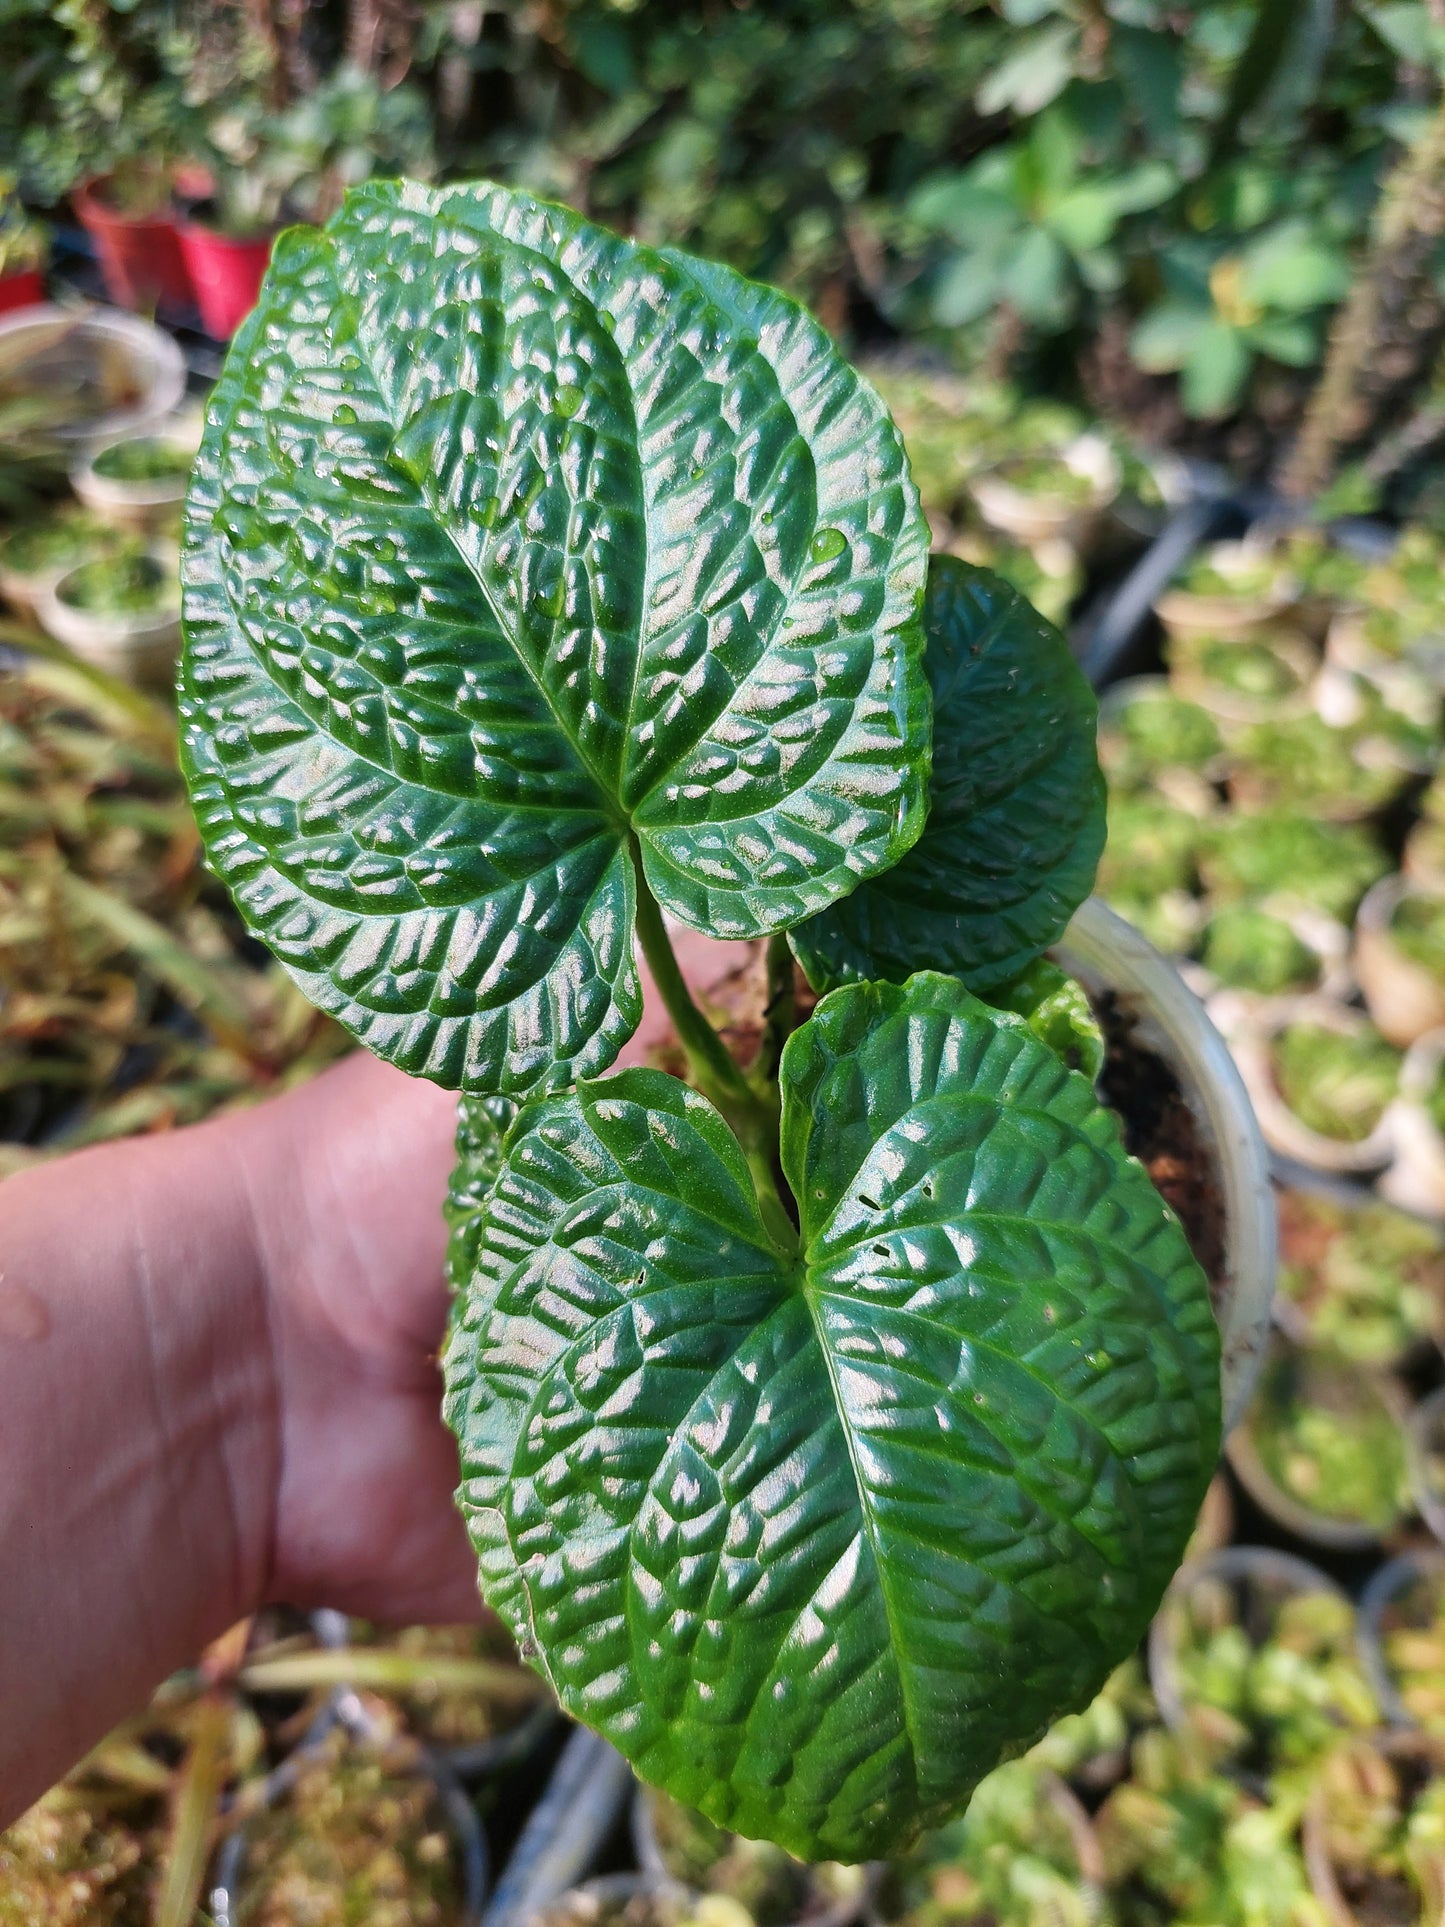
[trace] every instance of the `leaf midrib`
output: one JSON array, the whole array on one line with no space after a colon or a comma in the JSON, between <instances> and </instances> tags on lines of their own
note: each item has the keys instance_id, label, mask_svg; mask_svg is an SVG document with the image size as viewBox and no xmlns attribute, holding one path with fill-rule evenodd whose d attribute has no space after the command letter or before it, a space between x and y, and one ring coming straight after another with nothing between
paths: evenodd
<instances>
[{"instance_id":1,"label":"leaf midrib","mask_svg":"<svg viewBox=\"0 0 1445 1927\"><path fill-rule=\"evenodd\" d=\"M435 498L423 478L406 465L405 470L425 504L436 526L442 530L516 659L536 689L546 710L599 795L602 813L622 839L630 830L630 822L618 796L611 793L600 771L557 708L548 689L502 615L488 587L461 546L449 521L440 514ZM361 328L360 302L342 287L337 269L337 238L323 231L326 262L337 301L349 318L357 352L393 435L393 455L399 426L378 375ZM517 243L505 241L506 247L520 247Z\"/></svg>"}]
</instances>

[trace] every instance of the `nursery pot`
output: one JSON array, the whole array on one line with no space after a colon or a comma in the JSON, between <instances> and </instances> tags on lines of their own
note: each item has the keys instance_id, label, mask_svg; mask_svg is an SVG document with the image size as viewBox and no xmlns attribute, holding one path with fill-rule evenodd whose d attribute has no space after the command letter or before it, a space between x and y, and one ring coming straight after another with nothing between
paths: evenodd
<instances>
[{"instance_id":1,"label":"nursery pot","mask_svg":"<svg viewBox=\"0 0 1445 1927\"><path fill-rule=\"evenodd\" d=\"M28 269L0 277L0 313L45 303L44 277L40 270Z\"/></svg>"},{"instance_id":2,"label":"nursery pot","mask_svg":"<svg viewBox=\"0 0 1445 1927\"><path fill-rule=\"evenodd\" d=\"M1099 900L1091 897L1075 914L1054 954L1059 965L1079 980L1094 1001L1111 992L1115 1010L1132 1025L1136 1042L1159 1057L1174 1075L1217 1183L1223 1214L1223 1263L1220 1277L1210 1280L1221 1333L1224 1425L1228 1432L1243 1415L1260 1368L1268 1333L1276 1266L1276 1224L1267 1153L1245 1088L1226 1043L1177 970L1134 929Z\"/></svg>"},{"instance_id":3,"label":"nursery pot","mask_svg":"<svg viewBox=\"0 0 1445 1927\"><path fill-rule=\"evenodd\" d=\"M1401 1072L1400 1093L1388 1111L1394 1159L1379 1183L1381 1195L1402 1209L1437 1218L1445 1217L1445 1140L1427 1102L1445 1063L1445 1026L1420 1035L1407 1050Z\"/></svg>"},{"instance_id":4,"label":"nursery pot","mask_svg":"<svg viewBox=\"0 0 1445 1927\"><path fill-rule=\"evenodd\" d=\"M1407 1455L1413 1494L1417 1508L1436 1539L1445 1542L1445 1483L1436 1477L1433 1468L1435 1460L1445 1464L1445 1386L1440 1386L1423 1399L1410 1411L1406 1432Z\"/></svg>"},{"instance_id":5,"label":"nursery pot","mask_svg":"<svg viewBox=\"0 0 1445 1927\"><path fill-rule=\"evenodd\" d=\"M98 444L71 471L71 486L81 502L101 519L123 529L145 530L183 503L189 480L188 473L148 480L126 480L98 472L95 463L102 454L126 441L156 438L192 458L200 443L201 424L198 418L159 425L142 437L120 437Z\"/></svg>"},{"instance_id":6,"label":"nursery pot","mask_svg":"<svg viewBox=\"0 0 1445 1927\"><path fill-rule=\"evenodd\" d=\"M1387 876L1372 886L1360 904L1355 923L1355 973L1376 1028L1396 1046L1407 1047L1427 1032L1445 1024L1445 989L1424 966L1404 953L1390 930L1393 918L1403 900L1432 894L1399 874Z\"/></svg>"},{"instance_id":7,"label":"nursery pot","mask_svg":"<svg viewBox=\"0 0 1445 1927\"><path fill-rule=\"evenodd\" d=\"M234 238L192 219L179 225L180 247L205 332L217 340L228 340L255 306L269 261L274 237L271 233L251 238Z\"/></svg>"},{"instance_id":8,"label":"nursery pot","mask_svg":"<svg viewBox=\"0 0 1445 1927\"><path fill-rule=\"evenodd\" d=\"M1061 464L1084 482L1089 490L1088 500L1079 502L1024 490L1009 481L1006 468L998 472L986 471L975 476L969 486L980 515L990 526L1026 545L1061 540L1076 546L1086 541L1100 515L1118 493L1121 478L1117 458L1101 436L1084 434L1057 453Z\"/></svg>"},{"instance_id":9,"label":"nursery pot","mask_svg":"<svg viewBox=\"0 0 1445 1927\"><path fill-rule=\"evenodd\" d=\"M849 1927L867 1907L871 1910L880 1863L859 1872L854 1892L833 1897L819 1890L818 1869L795 1862L807 1887L798 1910L799 1921L809 1927ZM657 1888L689 1885L670 1865L657 1828L657 1794L646 1785L639 1785L631 1809L631 1830L634 1852L645 1879Z\"/></svg>"},{"instance_id":10,"label":"nursery pot","mask_svg":"<svg viewBox=\"0 0 1445 1927\"><path fill-rule=\"evenodd\" d=\"M135 431L173 411L184 394L186 375L185 360L172 336L142 318L95 305L77 309L44 303L0 318L0 379L41 395L49 388L68 400L78 389L93 406L77 412L67 406L54 425L37 431L43 438L69 448Z\"/></svg>"},{"instance_id":11,"label":"nursery pot","mask_svg":"<svg viewBox=\"0 0 1445 1927\"><path fill-rule=\"evenodd\" d=\"M184 310L192 307L192 290L173 215L168 211L151 217L129 218L108 205L103 197L104 182L90 182L74 190L71 199L75 213L94 244L109 298L122 307L145 310L157 306Z\"/></svg>"},{"instance_id":12,"label":"nursery pot","mask_svg":"<svg viewBox=\"0 0 1445 1927\"><path fill-rule=\"evenodd\" d=\"M1268 1048L1274 1035L1296 1021L1316 1024L1322 1029L1348 1032L1365 1023L1362 1015L1325 997L1279 998L1271 1008L1244 1015L1231 1035L1231 1046L1266 1141L1277 1152L1319 1169L1339 1173L1374 1173L1389 1164L1394 1147L1393 1106L1387 1106L1380 1120L1365 1138L1353 1141L1328 1137L1303 1123L1288 1107L1275 1083Z\"/></svg>"},{"instance_id":13,"label":"nursery pot","mask_svg":"<svg viewBox=\"0 0 1445 1927\"><path fill-rule=\"evenodd\" d=\"M1298 585L1283 573L1267 587L1258 591L1204 592L1169 587L1156 599L1155 610L1167 632L1242 635L1276 619L1298 600ZM1242 568L1253 560L1256 552L1246 543L1219 543L1204 552L1221 565L1219 572L1228 577L1230 562L1237 560Z\"/></svg>"},{"instance_id":14,"label":"nursery pot","mask_svg":"<svg viewBox=\"0 0 1445 1927\"><path fill-rule=\"evenodd\" d=\"M1150 1628L1147 1643L1148 1677L1164 1724L1177 1736L1188 1738L1193 1730L1179 1662L1182 1614L1190 1593L1203 1582L1216 1581L1240 1588L1247 1619L1250 1599L1277 1601L1297 1593L1324 1593L1342 1600L1348 1599L1342 1588L1320 1568L1293 1554L1266 1547L1231 1545L1184 1565L1173 1578Z\"/></svg>"},{"instance_id":15,"label":"nursery pot","mask_svg":"<svg viewBox=\"0 0 1445 1927\"><path fill-rule=\"evenodd\" d=\"M1196 654L1197 645L1194 635L1181 634L1171 649L1170 685L1179 696L1196 703L1222 724L1240 726L1263 722L1296 720L1312 712L1314 705L1312 685L1317 666L1314 652L1303 636L1273 632L1255 635L1234 632L1222 640L1232 645L1265 644L1296 680L1293 689L1278 695L1253 695L1209 681Z\"/></svg>"},{"instance_id":16,"label":"nursery pot","mask_svg":"<svg viewBox=\"0 0 1445 1927\"><path fill-rule=\"evenodd\" d=\"M352 1745L378 1749L384 1765L396 1775L424 1783L439 1828L445 1831L449 1843L457 1893L454 1927L478 1927L489 1874L487 1843L474 1806L446 1764L410 1741L389 1741L375 1730L362 1702L348 1692L336 1694L300 1745L249 1794L244 1823L223 1835L205 1894L208 1916L219 1927L237 1927L247 1912L247 1892L255 1835L264 1815L283 1806L297 1780L319 1760L338 1725L347 1731Z\"/></svg>"},{"instance_id":17,"label":"nursery pot","mask_svg":"<svg viewBox=\"0 0 1445 1927\"><path fill-rule=\"evenodd\" d=\"M1380 1524L1317 1511L1281 1484L1262 1458L1253 1430L1267 1416L1258 1399L1246 1422L1238 1427L1227 1442L1226 1453L1231 1467L1249 1496L1273 1521L1298 1538L1325 1550L1343 1552L1368 1550L1396 1531L1413 1507L1407 1502L1390 1521ZM1307 1383L1319 1391L1310 1401L1328 1405L1331 1381L1346 1396L1362 1394L1385 1412L1402 1432L1408 1406L1397 1383L1383 1374L1373 1374L1328 1354L1293 1347L1282 1336L1276 1343L1274 1358L1282 1363L1294 1355Z\"/></svg>"},{"instance_id":18,"label":"nursery pot","mask_svg":"<svg viewBox=\"0 0 1445 1927\"><path fill-rule=\"evenodd\" d=\"M1358 1621L1358 1644L1361 1663L1387 1720L1395 1727L1409 1729L1419 1725L1402 1700L1398 1683L1385 1652L1385 1617L1393 1604L1416 1580L1445 1575L1445 1552L1438 1547L1424 1546L1402 1552L1379 1568L1371 1577L1361 1594Z\"/></svg>"},{"instance_id":19,"label":"nursery pot","mask_svg":"<svg viewBox=\"0 0 1445 1927\"><path fill-rule=\"evenodd\" d=\"M1331 1927L1370 1927L1382 1919L1393 1919L1402 1898L1399 1875L1387 1876L1372 1896L1367 1872L1363 1894L1353 1906L1346 1889L1356 1883L1337 1866L1330 1839L1330 1788L1326 1780L1318 1779L1310 1792L1302 1819L1301 1848L1310 1886ZM1400 1769L1407 1786L1412 1779L1420 1785L1438 1777L1444 1764L1440 1743L1419 1732L1397 1731L1362 1737L1357 1744L1391 1767ZM1342 1753L1341 1762L1359 1754ZM1380 1881L1379 1869L1372 1869L1374 1880Z\"/></svg>"}]
</instances>

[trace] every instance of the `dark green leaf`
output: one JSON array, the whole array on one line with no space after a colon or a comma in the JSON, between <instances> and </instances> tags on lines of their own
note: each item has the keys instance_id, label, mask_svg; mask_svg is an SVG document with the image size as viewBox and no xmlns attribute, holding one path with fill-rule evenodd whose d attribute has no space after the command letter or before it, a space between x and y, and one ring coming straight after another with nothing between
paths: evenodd
<instances>
[{"instance_id":1,"label":"dark green leaf","mask_svg":"<svg viewBox=\"0 0 1445 1927\"><path fill-rule=\"evenodd\" d=\"M503 1097L463 1097L459 1102L455 1142L456 1158L443 1211L449 1233L446 1267L448 1281L454 1291L462 1290L475 1270L486 1208L502 1165L505 1136L516 1113L515 1103Z\"/></svg>"},{"instance_id":2,"label":"dark green leaf","mask_svg":"<svg viewBox=\"0 0 1445 1927\"><path fill-rule=\"evenodd\" d=\"M947 971L981 993L1012 978L1054 941L1090 889L1104 840L1104 790L1095 750L1096 701L1060 633L1000 578L950 557L933 560L925 609L928 672L935 701L935 745L929 821L923 837L900 864L790 934L795 953L816 988L873 976L900 982L921 967Z\"/></svg>"},{"instance_id":3,"label":"dark green leaf","mask_svg":"<svg viewBox=\"0 0 1445 1927\"><path fill-rule=\"evenodd\" d=\"M857 1860L893 1851L961 1806L977 1779L1061 1712L1084 1704L1142 1633L1185 1543L1217 1452L1219 1350L1206 1285L1179 1228L1090 1089L1016 1019L988 1011L952 979L924 974L905 987L856 985L830 995L787 1044L782 1071L782 1163L801 1210L801 1250L782 1251L766 1236L739 1145L705 1100L658 1072L629 1071L530 1106L515 1123L447 1358L448 1415L461 1440L462 1504L481 1558L484 1590L571 1711L608 1735L643 1774L717 1821L809 1856Z\"/></svg>"},{"instance_id":4,"label":"dark green leaf","mask_svg":"<svg viewBox=\"0 0 1445 1927\"><path fill-rule=\"evenodd\" d=\"M1081 985L1053 963L1041 957L1010 982L990 992L990 1001L999 1009L1023 1016L1029 1027L1068 1067L1079 1071L1093 1083L1099 1077L1106 1059L1106 1042L1098 1020Z\"/></svg>"},{"instance_id":5,"label":"dark green leaf","mask_svg":"<svg viewBox=\"0 0 1445 1927\"><path fill-rule=\"evenodd\" d=\"M213 400L188 507L182 700L188 773L211 861L303 988L380 1054L453 1087L520 1092L553 1087L607 1066L640 1016L632 943L635 855L664 908L720 937L750 936L806 917L903 852L920 829L929 751L919 610L928 538L896 433L881 405L798 306L723 269L633 246L561 209L484 185L437 190L390 182L354 193L325 232L292 230L277 245L259 309L238 337Z\"/></svg>"}]
</instances>

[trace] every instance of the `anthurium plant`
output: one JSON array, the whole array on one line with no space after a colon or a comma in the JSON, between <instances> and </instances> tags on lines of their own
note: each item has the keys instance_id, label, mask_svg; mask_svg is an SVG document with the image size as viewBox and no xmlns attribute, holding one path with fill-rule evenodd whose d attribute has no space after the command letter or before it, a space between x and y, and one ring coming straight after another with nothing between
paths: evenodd
<instances>
[{"instance_id":1,"label":"anthurium plant","mask_svg":"<svg viewBox=\"0 0 1445 1927\"><path fill-rule=\"evenodd\" d=\"M645 1776L723 1825L812 1857L857 1860L891 1851L961 1807L986 1771L1091 1697L1140 1636L1183 1549L1219 1445L1219 1347L1204 1274L1078 1061L1097 1069L1048 948L1090 886L1104 831L1092 699L1058 634L997 578L947 558L934 561L900 439L879 399L796 304L711 263L623 241L563 209L485 184L436 189L391 182L354 191L325 230L288 232L215 392L189 498L181 700L188 778L212 865L305 991L382 1057L463 1093L450 1268L458 1297L444 1367L483 1590L568 1710L609 1736ZM691 998L669 943L668 920L729 939L767 939L773 1005L756 1062L736 1063ZM611 1067L641 1014L639 948L675 1025L691 1078ZM794 956L821 1000L796 1023Z\"/></svg>"}]
</instances>

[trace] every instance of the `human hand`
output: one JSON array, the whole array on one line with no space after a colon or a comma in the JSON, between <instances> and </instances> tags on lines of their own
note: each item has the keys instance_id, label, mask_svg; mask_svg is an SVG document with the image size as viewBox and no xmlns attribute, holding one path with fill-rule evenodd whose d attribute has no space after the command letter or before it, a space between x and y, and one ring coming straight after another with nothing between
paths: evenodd
<instances>
[{"instance_id":1,"label":"human hand","mask_svg":"<svg viewBox=\"0 0 1445 1927\"><path fill-rule=\"evenodd\" d=\"M446 1319L442 1205L453 1155L456 1098L359 1053L292 1093L227 1121L253 1228L272 1356L277 1446L266 1596L300 1605L327 1605L381 1621L458 1621L479 1616L476 1564L452 1498L458 1475L455 1445L440 1418L441 1381L436 1358Z\"/></svg>"}]
</instances>

